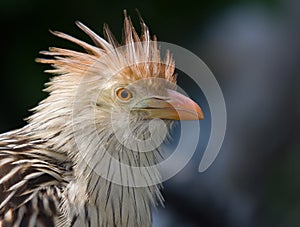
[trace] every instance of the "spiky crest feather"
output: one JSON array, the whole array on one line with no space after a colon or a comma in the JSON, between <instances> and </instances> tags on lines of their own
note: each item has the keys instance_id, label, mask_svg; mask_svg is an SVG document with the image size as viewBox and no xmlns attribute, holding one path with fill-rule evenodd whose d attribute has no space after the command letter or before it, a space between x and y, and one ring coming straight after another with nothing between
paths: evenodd
<instances>
[{"instance_id":1,"label":"spiky crest feather","mask_svg":"<svg viewBox=\"0 0 300 227\"><path fill-rule=\"evenodd\" d=\"M130 18L125 14L123 33L123 43L119 44L107 25L104 25L104 33L106 40L99 36L85 25L80 22L76 22L76 25L91 38L95 45L95 47L85 42L64 33L55 31L51 32L55 35L72 42L82 47L87 53L58 48L50 48L49 51L42 51L41 54L53 57L52 59L37 58L37 62L49 64L53 65L54 69L46 71L55 74L76 74L82 76L91 71L95 73L111 69L119 69L130 70L133 74L137 75L142 79L152 77L159 77L171 82L175 82L174 72L175 66L174 61L170 53L167 52L164 60L161 59L160 52L156 38L156 37L151 38L149 30L147 26L140 17L141 31L141 36L138 35L134 27Z\"/></svg>"}]
</instances>

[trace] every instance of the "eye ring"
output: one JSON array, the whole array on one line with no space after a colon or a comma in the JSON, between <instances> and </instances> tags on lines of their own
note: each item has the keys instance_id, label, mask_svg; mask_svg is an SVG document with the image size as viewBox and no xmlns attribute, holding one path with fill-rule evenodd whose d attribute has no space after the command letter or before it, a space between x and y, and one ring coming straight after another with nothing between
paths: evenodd
<instances>
[{"instance_id":1,"label":"eye ring","mask_svg":"<svg viewBox=\"0 0 300 227\"><path fill-rule=\"evenodd\" d=\"M118 88L117 88L115 92L117 97L122 101L128 101L132 98L132 94L129 89L122 87Z\"/></svg>"}]
</instances>

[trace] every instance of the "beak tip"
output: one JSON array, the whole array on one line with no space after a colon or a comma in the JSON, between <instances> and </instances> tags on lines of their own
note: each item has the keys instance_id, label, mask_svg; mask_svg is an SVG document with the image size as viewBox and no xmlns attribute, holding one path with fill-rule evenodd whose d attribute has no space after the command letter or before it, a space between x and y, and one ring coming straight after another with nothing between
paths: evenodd
<instances>
[{"instance_id":1,"label":"beak tip","mask_svg":"<svg viewBox=\"0 0 300 227\"><path fill-rule=\"evenodd\" d=\"M201 108L196 104L195 103L198 117L198 120L203 120L204 118L204 114Z\"/></svg>"},{"instance_id":2,"label":"beak tip","mask_svg":"<svg viewBox=\"0 0 300 227\"><path fill-rule=\"evenodd\" d=\"M204 118L204 114L202 113L200 114L198 114L198 120L203 120Z\"/></svg>"}]
</instances>

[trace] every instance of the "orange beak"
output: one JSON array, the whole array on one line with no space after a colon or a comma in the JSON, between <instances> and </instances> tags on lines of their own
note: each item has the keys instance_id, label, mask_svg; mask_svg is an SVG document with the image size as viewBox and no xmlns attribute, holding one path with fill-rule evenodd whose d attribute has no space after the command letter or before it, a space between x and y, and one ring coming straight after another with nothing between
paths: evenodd
<instances>
[{"instance_id":1,"label":"orange beak","mask_svg":"<svg viewBox=\"0 0 300 227\"><path fill-rule=\"evenodd\" d=\"M145 112L145 119L152 119L157 118L171 120L203 120L204 116L202 111L198 104L189 98L173 90L167 89L167 96L163 97L159 96L160 97L153 96L145 99L140 102L134 106L133 110Z\"/></svg>"}]
</instances>

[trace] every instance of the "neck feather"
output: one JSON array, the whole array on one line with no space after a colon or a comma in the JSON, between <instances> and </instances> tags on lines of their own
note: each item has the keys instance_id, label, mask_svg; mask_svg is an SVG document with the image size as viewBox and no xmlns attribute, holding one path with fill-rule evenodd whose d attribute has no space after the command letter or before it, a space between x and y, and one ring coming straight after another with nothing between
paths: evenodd
<instances>
[{"instance_id":1,"label":"neck feather","mask_svg":"<svg viewBox=\"0 0 300 227\"><path fill-rule=\"evenodd\" d=\"M72 222L74 216L78 217L74 225L79 226L85 225L84 220L89 220L93 226L151 226L151 206L162 203L162 197L160 193L160 175L156 167L159 151L156 149L145 152L139 152L129 148L118 139L114 133L111 126L103 119L96 124L92 103L88 102L83 105L81 109L74 118L74 97L63 98L61 92L52 92L50 96L45 100L35 109L36 113L30 118L29 130L34 131L35 136L46 140L49 148L54 152L65 154L67 158L73 162L73 178L70 182L65 191L62 207L67 218L62 217L61 225ZM70 87L66 86L65 89L69 89L70 94L76 87Z\"/></svg>"}]
</instances>

